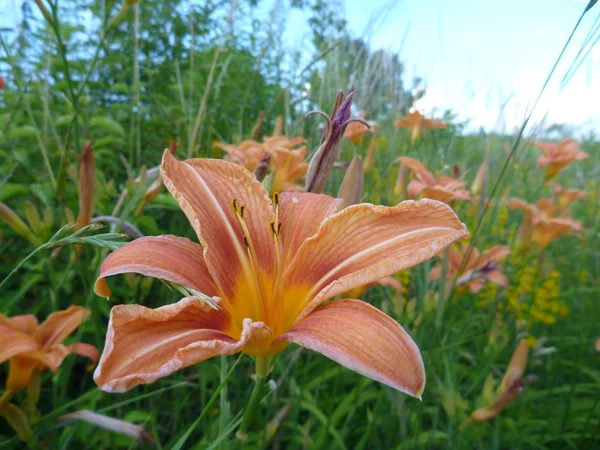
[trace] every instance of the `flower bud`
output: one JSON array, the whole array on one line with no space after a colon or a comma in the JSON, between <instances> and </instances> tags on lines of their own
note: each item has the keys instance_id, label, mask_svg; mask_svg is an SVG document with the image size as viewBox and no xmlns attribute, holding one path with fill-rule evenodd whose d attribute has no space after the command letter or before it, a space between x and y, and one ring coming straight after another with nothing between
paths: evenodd
<instances>
[{"instance_id":1,"label":"flower bud","mask_svg":"<svg viewBox=\"0 0 600 450\"><path fill-rule=\"evenodd\" d=\"M138 425L125 421L99 414L89 410L81 410L76 412L64 415L58 418L58 422L61 422L69 420L76 420L86 422L95 426L109 431L127 436L134 439L139 442L145 441L152 444L154 441L153 437L146 431L142 425Z\"/></svg>"},{"instance_id":2,"label":"flower bud","mask_svg":"<svg viewBox=\"0 0 600 450\"><path fill-rule=\"evenodd\" d=\"M24 205L25 212L25 216L29 225L32 230L37 236L41 236L44 232L45 228L38 211L36 207L32 202L28 200Z\"/></svg>"},{"instance_id":3,"label":"flower bud","mask_svg":"<svg viewBox=\"0 0 600 450\"><path fill-rule=\"evenodd\" d=\"M339 92L332 115L331 117L322 112L314 111L308 113L307 117L312 114L319 114L327 120L327 124L319 146L310 162L306 176L305 191L313 193L321 193L323 190L332 170L338 154L340 141L348 124L355 121L361 122L370 128L368 123L362 118L350 118L352 101L354 93L354 87L352 87L346 97L342 91Z\"/></svg>"},{"instance_id":4,"label":"flower bud","mask_svg":"<svg viewBox=\"0 0 600 450\"><path fill-rule=\"evenodd\" d=\"M480 166L478 170L474 180L471 186L471 194L476 195L483 191L487 178L487 163L484 161Z\"/></svg>"},{"instance_id":5,"label":"flower bud","mask_svg":"<svg viewBox=\"0 0 600 450\"><path fill-rule=\"evenodd\" d=\"M0 218L4 220L15 232L25 238L31 243L36 246L42 245L38 237L36 237L29 227L14 213L14 211L5 204L0 201Z\"/></svg>"},{"instance_id":6,"label":"flower bud","mask_svg":"<svg viewBox=\"0 0 600 450\"><path fill-rule=\"evenodd\" d=\"M343 200L338 207L338 211L347 207L361 202L364 182L364 168L362 158L359 156L355 156L350 164L342 181L337 197Z\"/></svg>"},{"instance_id":7,"label":"flower bud","mask_svg":"<svg viewBox=\"0 0 600 450\"><path fill-rule=\"evenodd\" d=\"M265 112L261 111L260 110L259 116L252 130L250 139L255 141L258 140L259 135L262 128L266 120Z\"/></svg>"},{"instance_id":8,"label":"flower bud","mask_svg":"<svg viewBox=\"0 0 600 450\"><path fill-rule=\"evenodd\" d=\"M398 197L405 197L406 193L407 193L406 188L408 179L409 167L405 164L401 164L400 168L398 169L398 173L395 185L394 186L394 194Z\"/></svg>"},{"instance_id":9,"label":"flower bud","mask_svg":"<svg viewBox=\"0 0 600 450\"><path fill-rule=\"evenodd\" d=\"M91 143L88 143L85 148L79 160L79 214L76 225L75 230L78 230L91 223L94 207L94 195L95 173L95 162L94 155Z\"/></svg>"},{"instance_id":10,"label":"flower bud","mask_svg":"<svg viewBox=\"0 0 600 450\"><path fill-rule=\"evenodd\" d=\"M135 212L136 215L140 215L145 207L148 203L156 198L162 189L163 183L162 177L159 172L156 178L145 192L144 196ZM177 145L176 141L172 141L169 147L169 150L175 157L177 149Z\"/></svg>"},{"instance_id":11,"label":"flower bud","mask_svg":"<svg viewBox=\"0 0 600 450\"><path fill-rule=\"evenodd\" d=\"M1 75L0 78L0 91L4 89L5 85L5 81L3 77Z\"/></svg>"},{"instance_id":12,"label":"flower bud","mask_svg":"<svg viewBox=\"0 0 600 450\"><path fill-rule=\"evenodd\" d=\"M282 136L283 130L283 117L279 115L276 119L275 126L273 132L272 137L277 137Z\"/></svg>"}]
</instances>

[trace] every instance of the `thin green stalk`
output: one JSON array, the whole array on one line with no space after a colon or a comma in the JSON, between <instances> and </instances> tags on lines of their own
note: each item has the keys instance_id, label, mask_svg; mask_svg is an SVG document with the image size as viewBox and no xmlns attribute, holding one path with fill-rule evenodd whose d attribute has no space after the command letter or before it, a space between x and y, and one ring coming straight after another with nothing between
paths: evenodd
<instances>
[{"instance_id":1,"label":"thin green stalk","mask_svg":"<svg viewBox=\"0 0 600 450\"><path fill-rule=\"evenodd\" d=\"M256 371L253 389L242 419L241 425L236 434L241 440L245 440L247 436L247 432L251 424L256 421L256 418L259 414L258 410L259 404L265 393L266 381L269 369L269 358L264 356L256 356Z\"/></svg>"}]
</instances>

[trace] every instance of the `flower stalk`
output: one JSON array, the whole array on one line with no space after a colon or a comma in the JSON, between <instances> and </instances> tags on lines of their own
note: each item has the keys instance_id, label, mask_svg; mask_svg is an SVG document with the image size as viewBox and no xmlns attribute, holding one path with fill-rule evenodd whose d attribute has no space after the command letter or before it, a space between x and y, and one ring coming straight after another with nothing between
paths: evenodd
<instances>
[{"instance_id":1,"label":"flower stalk","mask_svg":"<svg viewBox=\"0 0 600 450\"><path fill-rule=\"evenodd\" d=\"M266 384L266 379L269 372L269 357L258 355L256 358L256 364L253 390L252 390L248 404L244 413L240 427L236 435L240 440L245 441L247 438L247 431L252 424L256 422L257 418L260 416L259 411L259 405L262 398L264 396Z\"/></svg>"}]
</instances>

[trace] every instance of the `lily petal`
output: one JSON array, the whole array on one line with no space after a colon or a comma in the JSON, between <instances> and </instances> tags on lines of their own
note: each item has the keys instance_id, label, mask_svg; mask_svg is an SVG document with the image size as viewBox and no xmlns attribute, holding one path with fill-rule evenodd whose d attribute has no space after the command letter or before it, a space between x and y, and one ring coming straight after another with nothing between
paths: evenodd
<instances>
[{"instance_id":1,"label":"lily petal","mask_svg":"<svg viewBox=\"0 0 600 450\"><path fill-rule=\"evenodd\" d=\"M362 301L350 299L344 299L329 303L317 309L295 325L279 339L289 342L293 342L322 354L348 368L356 372L420 399L425 383L425 373L422 358L417 345L398 323L381 311Z\"/></svg>"},{"instance_id":2,"label":"lily petal","mask_svg":"<svg viewBox=\"0 0 600 450\"><path fill-rule=\"evenodd\" d=\"M295 303L286 306L286 325L290 327L296 317L300 320L327 299L356 287L365 285L420 263L432 257L455 241L467 235L467 230L450 207L441 202L425 199L417 202L405 201L394 207L377 206L366 204L351 206L325 220L316 235L304 242L284 274L286 286L299 286L308 290L303 299L293 299Z\"/></svg>"},{"instance_id":3,"label":"lily petal","mask_svg":"<svg viewBox=\"0 0 600 450\"><path fill-rule=\"evenodd\" d=\"M89 310L85 309L84 307L72 305L68 309L50 314L46 320L40 325L39 329L40 335L44 348L48 348L54 345L62 343L66 337L73 333L90 314Z\"/></svg>"},{"instance_id":4,"label":"lily petal","mask_svg":"<svg viewBox=\"0 0 600 450\"><path fill-rule=\"evenodd\" d=\"M282 225L282 238L284 242L285 259L286 263L289 263L305 240L317 233L321 223L335 212L342 200L327 195L310 193L293 193L285 192L280 195L280 203L281 207L280 218Z\"/></svg>"},{"instance_id":5,"label":"lily petal","mask_svg":"<svg viewBox=\"0 0 600 450\"><path fill-rule=\"evenodd\" d=\"M204 260L220 292L230 301L234 300L237 286L235 281L244 276L249 280L252 276L248 254L244 242L245 233L237 218L232 205L235 198L238 209L244 205L243 219L248 229L247 239L251 243L260 268L269 275L274 270L273 241L270 231L270 222L274 221L274 211L267 193L252 173L241 167L223 160L201 159L177 161L169 151L165 151L160 169L167 189L178 202L194 228L204 249Z\"/></svg>"},{"instance_id":6,"label":"lily petal","mask_svg":"<svg viewBox=\"0 0 600 450\"><path fill-rule=\"evenodd\" d=\"M16 331L12 332L7 332L0 334L0 363L7 361L17 355L37 351L39 348L39 344L37 340L27 334Z\"/></svg>"},{"instance_id":7,"label":"lily petal","mask_svg":"<svg viewBox=\"0 0 600 450\"><path fill-rule=\"evenodd\" d=\"M255 329L264 327L263 323L252 323L249 319L245 320L240 340L235 340L226 333L232 324L229 313L224 308L214 309L197 297L187 297L177 303L164 306L154 310L138 305L117 305L111 311L104 351L94 374L94 379L102 390L110 392L124 392L137 385L151 383L178 370L195 364L219 354L232 354L238 352L251 337Z\"/></svg>"},{"instance_id":8,"label":"lily petal","mask_svg":"<svg viewBox=\"0 0 600 450\"><path fill-rule=\"evenodd\" d=\"M124 273L136 273L161 279L190 287L209 296L216 296L216 288L204 261L203 250L201 246L187 239L170 235L154 237L142 237L131 242L112 253L105 259L101 267L99 277L95 284L94 289L98 296L108 297L112 294L105 280L109 276Z\"/></svg>"}]
</instances>

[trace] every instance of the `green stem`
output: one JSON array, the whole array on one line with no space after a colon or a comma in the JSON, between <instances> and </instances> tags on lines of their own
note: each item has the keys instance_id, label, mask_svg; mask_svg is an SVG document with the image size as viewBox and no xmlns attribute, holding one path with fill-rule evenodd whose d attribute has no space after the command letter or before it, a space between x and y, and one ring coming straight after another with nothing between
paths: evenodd
<instances>
[{"instance_id":1,"label":"green stem","mask_svg":"<svg viewBox=\"0 0 600 450\"><path fill-rule=\"evenodd\" d=\"M245 440L247 436L247 431L249 427L259 415L258 409L260 401L264 395L266 383L265 383L269 368L269 357L259 355L256 358L256 372L254 382L254 386L244 413L240 427L237 433L238 438Z\"/></svg>"}]
</instances>

